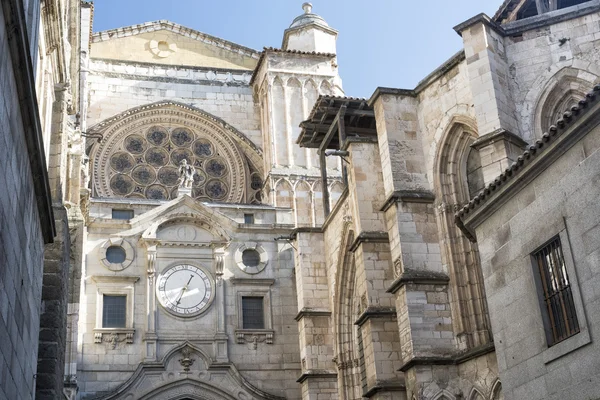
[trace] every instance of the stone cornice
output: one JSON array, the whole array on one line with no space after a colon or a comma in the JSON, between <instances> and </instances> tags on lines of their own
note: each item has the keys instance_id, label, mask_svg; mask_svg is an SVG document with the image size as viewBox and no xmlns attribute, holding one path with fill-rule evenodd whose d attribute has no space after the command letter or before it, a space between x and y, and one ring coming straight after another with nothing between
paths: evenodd
<instances>
[{"instance_id":1,"label":"stone cornice","mask_svg":"<svg viewBox=\"0 0 600 400\"><path fill-rule=\"evenodd\" d=\"M359 246L365 243L389 243L389 237L387 232L381 231L362 231L356 238L352 244L349 248L349 252L355 252Z\"/></svg>"},{"instance_id":2,"label":"stone cornice","mask_svg":"<svg viewBox=\"0 0 600 400\"><path fill-rule=\"evenodd\" d=\"M22 0L3 0L1 5L3 12L5 26L7 33L8 51L12 64L16 91L19 101L19 106L24 135L34 192L44 243L52 243L56 234L51 194L49 183L40 118L36 97L35 73L30 55L30 45L26 29L27 25Z\"/></svg>"},{"instance_id":3,"label":"stone cornice","mask_svg":"<svg viewBox=\"0 0 600 400\"><path fill-rule=\"evenodd\" d=\"M401 274L390 286L386 291L389 293L395 293L403 287L408 284L438 285L447 285L450 279L445 273L439 272L409 269L405 269Z\"/></svg>"},{"instance_id":4,"label":"stone cornice","mask_svg":"<svg viewBox=\"0 0 600 400\"><path fill-rule=\"evenodd\" d=\"M402 365L398 370L399 371L405 372L416 366L447 365L458 365L473 359L496 351L493 343L489 343L466 351L446 355L422 357L414 357L410 360Z\"/></svg>"},{"instance_id":5,"label":"stone cornice","mask_svg":"<svg viewBox=\"0 0 600 400\"><path fill-rule=\"evenodd\" d=\"M502 36L505 36L506 34L502 26L499 25L490 18L490 17L483 13L481 13L457 25L453 28L458 34L462 36L462 32L467 29L476 24L482 23L495 31Z\"/></svg>"},{"instance_id":6,"label":"stone cornice","mask_svg":"<svg viewBox=\"0 0 600 400\"><path fill-rule=\"evenodd\" d=\"M431 191L425 190L397 190L391 193L379 211L386 212L390 207L399 202L412 203L433 203L435 199L435 195Z\"/></svg>"},{"instance_id":7,"label":"stone cornice","mask_svg":"<svg viewBox=\"0 0 600 400\"><path fill-rule=\"evenodd\" d=\"M366 322L371 319L378 318L396 318L396 309L393 307L369 306L360 314L354 323L354 325L362 326Z\"/></svg>"},{"instance_id":8,"label":"stone cornice","mask_svg":"<svg viewBox=\"0 0 600 400\"><path fill-rule=\"evenodd\" d=\"M303 372L301 376L295 381L298 383L302 383L309 379L316 378L336 380L337 382L337 376L338 376L337 372L329 370L314 369L308 370Z\"/></svg>"},{"instance_id":9,"label":"stone cornice","mask_svg":"<svg viewBox=\"0 0 600 400\"><path fill-rule=\"evenodd\" d=\"M383 87L377 87L374 92L368 100L367 104L372 108L374 104L381 95L389 95L407 97L416 97L416 92L410 89L406 89Z\"/></svg>"},{"instance_id":10,"label":"stone cornice","mask_svg":"<svg viewBox=\"0 0 600 400\"><path fill-rule=\"evenodd\" d=\"M562 118L549 128L549 132L545 133L532 145L508 168L498 177L486 187L455 215L456 222L459 227L471 240L475 241L475 229L485 220L498 210L513 196L529 184L540 174L587 134L592 129L600 124L600 102L598 98L600 94L600 85L596 85L590 93L569 111L565 112Z\"/></svg>"},{"instance_id":11,"label":"stone cornice","mask_svg":"<svg viewBox=\"0 0 600 400\"><path fill-rule=\"evenodd\" d=\"M294 319L298 321L306 317L327 317L331 316L331 311L324 309L302 308L298 313Z\"/></svg>"},{"instance_id":12,"label":"stone cornice","mask_svg":"<svg viewBox=\"0 0 600 400\"><path fill-rule=\"evenodd\" d=\"M270 286L274 284L275 283L275 279L263 278L232 278L228 280L232 284L238 286L236 285L243 286L241 285L260 286Z\"/></svg>"}]
</instances>

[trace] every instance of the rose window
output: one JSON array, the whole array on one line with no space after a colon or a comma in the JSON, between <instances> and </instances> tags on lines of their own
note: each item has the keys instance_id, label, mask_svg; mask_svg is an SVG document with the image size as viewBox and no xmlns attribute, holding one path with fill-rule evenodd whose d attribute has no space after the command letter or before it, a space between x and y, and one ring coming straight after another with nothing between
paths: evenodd
<instances>
[{"instance_id":1,"label":"rose window","mask_svg":"<svg viewBox=\"0 0 600 400\"><path fill-rule=\"evenodd\" d=\"M213 138L202 136L187 127L169 127L156 125L127 134L121 135L122 140L112 146L108 160L108 168L102 171L108 179L109 194L119 197L165 200L173 199L177 196L179 181L179 166L184 159L197 170L192 187L192 196L201 201L231 201L232 184L239 183L240 179L235 180L231 164L226 161L236 154ZM243 167L240 174L244 174Z\"/></svg>"}]
</instances>

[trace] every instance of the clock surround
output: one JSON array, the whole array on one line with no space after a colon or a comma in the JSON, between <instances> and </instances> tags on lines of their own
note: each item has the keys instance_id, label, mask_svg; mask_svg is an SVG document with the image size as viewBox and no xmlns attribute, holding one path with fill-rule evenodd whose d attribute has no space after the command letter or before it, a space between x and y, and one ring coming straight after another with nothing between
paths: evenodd
<instances>
[{"instance_id":1,"label":"clock surround","mask_svg":"<svg viewBox=\"0 0 600 400\"><path fill-rule=\"evenodd\" d=\"M187 318L199 316L208 310L214 299L215 291L215 283L210 271L206 268L198 264L187 261L177 263L168 267L160 273L156 281L156 295L162 307L169 313L178 317L182 317Z\"/></svg>"}]
</instances>

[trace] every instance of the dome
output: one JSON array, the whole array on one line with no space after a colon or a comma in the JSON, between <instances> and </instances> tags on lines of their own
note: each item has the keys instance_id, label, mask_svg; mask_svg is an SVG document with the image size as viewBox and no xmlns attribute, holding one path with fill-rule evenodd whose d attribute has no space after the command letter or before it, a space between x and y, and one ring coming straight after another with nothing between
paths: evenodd
<instances>
[{"instance_id":1,"label":"dome","mask_svg":"<svg viewBox=\"0 0 600 400\"><path fill-rule=\"evenodd\" d=\"M320 16L316 14L312 13L312 4L307 2L303 3L302 7L305 13L295 18L289 28L297 28L308 25L313 24L319 25L325 27L329 27L326 21Z\"/></svg>"}]
</instances>

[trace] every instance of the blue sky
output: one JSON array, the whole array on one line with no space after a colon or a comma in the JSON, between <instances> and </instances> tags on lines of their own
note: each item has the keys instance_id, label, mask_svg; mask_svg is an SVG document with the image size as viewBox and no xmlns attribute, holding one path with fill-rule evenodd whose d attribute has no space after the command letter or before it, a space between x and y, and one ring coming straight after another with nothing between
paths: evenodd
<instances>
[{"instance_id":1,"label":"blue sky","mask_svg":"<svg viewBox=\"0 0 600 400\"><path fill-rule=\"evenodd\" d=\"M313 0L313 12L325 18L329 25L339 31L337 47L338 61L345 92L347 96L369 97L377 86L382 86L412 89L423 78L461 48L462 40L451 28L482 11L492 16L503 0L373 0L369 1L349 0ZM95 0L94 31L98 31L162 19L166 19L197 30L258 50L266 46L280 47L284 31L295 17L302 13L302 0Z\"/></svg>"}]
</instances>

